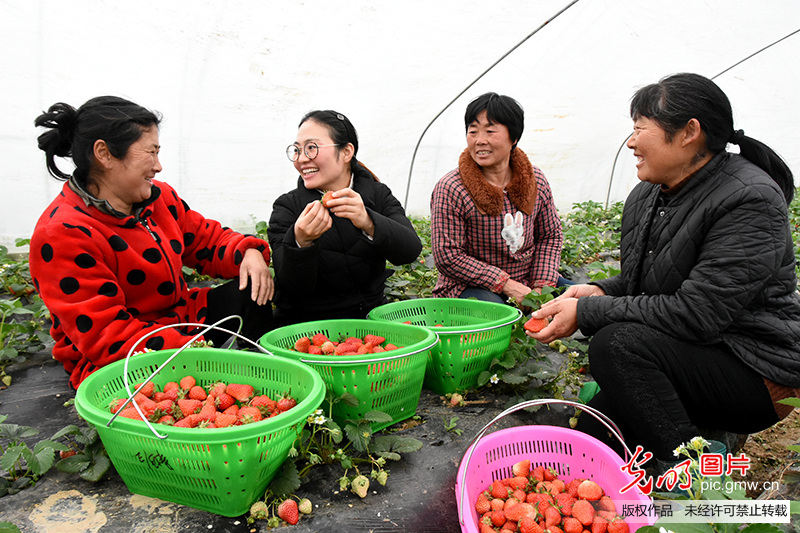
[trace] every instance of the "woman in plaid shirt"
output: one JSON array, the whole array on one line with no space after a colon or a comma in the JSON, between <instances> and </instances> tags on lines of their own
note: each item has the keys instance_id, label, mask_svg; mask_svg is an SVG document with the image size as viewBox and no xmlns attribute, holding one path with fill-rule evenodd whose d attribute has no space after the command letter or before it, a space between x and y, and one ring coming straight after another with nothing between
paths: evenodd
<instances>
[{"instance_id":1,"label":"woman in plaid shirt","mask_svg":"<svg viewBox=\"0 0 800 533\"><path fill-rule=\"evenodd\" d=\"M467 147L460 156L458 167L443 177L434 188L431 201L432 250L439 276L433 292L436 297L470 297L502 303L513 297L519 302L533 290L540 290L544 286L556 286L559 281L558 269L563 238L561 225L548 182L541 170L531 164L527 156L517 145L524 127L524 113L518 102L507 96L486 92L468 105L465 115Z\"/></svg>"}]
</instances>

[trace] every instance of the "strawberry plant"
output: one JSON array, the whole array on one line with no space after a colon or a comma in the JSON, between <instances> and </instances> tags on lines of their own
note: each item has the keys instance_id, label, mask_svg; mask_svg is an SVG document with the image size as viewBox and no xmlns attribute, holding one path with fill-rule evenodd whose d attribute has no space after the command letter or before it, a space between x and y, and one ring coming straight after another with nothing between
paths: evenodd
<instances>
[{"instance_id":1,"label":"strawberry plant","mask_svg":"<svg viewBox=\"0 0 800 533\"><path fill-rule=\"evenodd\" d=\"M9 439L5 449L0 443L0 489L0 497L10 494L15 494L35 482L51 468L55 461L55 451L68 450L64 444L51 440L42 440L35 444L32 450L24 440L38 435L40 431L35 428L13 424L6 424L7 415L0 415L0 441Z\"/></svg>"}]
</instances>

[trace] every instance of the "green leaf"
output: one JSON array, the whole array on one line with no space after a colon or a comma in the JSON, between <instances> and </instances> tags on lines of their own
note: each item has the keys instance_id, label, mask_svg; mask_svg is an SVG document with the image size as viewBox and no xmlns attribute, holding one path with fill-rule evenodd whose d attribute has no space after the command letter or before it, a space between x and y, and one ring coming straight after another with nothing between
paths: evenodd
<instances>
[{"instance_id":1,"label":"green leaf","mask_svg":"<svg viewBox=\"0 0 800 533\"><path fill-rule=\"evenodd\" d=\"M29 465L30 468L36 476L40 476L47 472L53 465L55 461L55 452L52 441L41 441L35 445L32 454L32 458ZM58 443L60 447L67 448L62 444Z\"/></svg>"},{"instance_id":2,"label":"green leaf","mask_svg":"<svg viewBox=\"0 0 800 533\"><path fill-rule=\"evenodd\" d=\"M68 425L60 430L51 437L51 440L55 440L63 437L67 435L78 435L81 433L81 429L76 425Z\"/></svg>"},{"instance_id":3,"label":"green leaf","mask_svg":"<svg viewBox=\"0 0 800 533\"><path fill-rule=\"evenodd\" d=\"M792 397L794 398L787 398L779 401L778 403L789 405L795 407L800 407L800 398Z\"/></svg>"},{"instance_id":4,"label":"green leaf","mask_svg":"<svg viewBox=\"0 0 800 533\"><path fill-rule=\"evenodd\" d=\"M800 514L800 501L796 501L792 500L791 502L790 500L790 514Z\"/></svg>"},{"instance_id":5,"label":"green leaf","mask_svg":"<svg viewBox=\"0 0 800 533\"><path fill-rule=\"evenodd\" d=\"M357 397L345 391L338 399L338 400L343 402L350 406L354 407L358 407L360 403Z\"/></svg>"},{"instance_id":6,"label":"green leaf","mask_svg":"<svg viewBox=\"0 0 800 533\"><path fill-rule=\"evenodd\" d=\"M11 471L17 461L23 456L23 452L27 449L30 454L26 444L22 443L23 444L9 445L2 457L0 457L0 470Z\"/></svg>"},{"instance_id":7,"label":"green leaf","mask_svg":"<svg viewBox=\"0 0 800 533\"><path fill-rule=\"evenodd\" d=\"M357 424L359 425L349 424L345 425L345 432L348 438L353 444L354 448L358 451L363 453L367 452L369 443L370 443L372 435L372 430L369 422L364 421Z\"/></svg>"},{"instance_id":8,"label":"green leaf","mask_svg":"<svg viewBox=\"0 0 800 533\"><path fill-rule=\"evenodd\" d=\"M324 426L329 428L331 430L330 434L332 439L335 444L339 444L343 439L343 435L340 425L332 419L326 419Z\"/></svg>"},{"instance_id":9,"label":"green leaf","mask_svg":"<svg viewBox=\"0 0 800 533\"><path fill-rule=\"evenodd\" d=\"M111 462L107 455L101 454L97 454L94 459L94 463L89 465L89 467L80 472L80 477L91 482L97 482L104 476L111 466Z\"/></svg>"},{"instance_id":10,"label":"green leaf","mask_svg":"<svg viewBox=\"0 0 800 533\"><path fill-rule=\"evenodd\" d=\"M272 481L269 486L276 497L281 498L287 497L300 488L301 483L297 466L293 460L286 460L283 464L280 472Z\"/></svg>"},{"instance_id":11,"label":"green leaf","mask_svg":"<svg viewBox=\"0 0 800 533\"><path fill-rule=\"evenodd\" d=\"M423 443L415 438L407 437L396 435L382 435L375 438L371 449L377 453L382 452L386 452L409 453L417 451L423 447Z\"/></svg>"},{"instance_id":12,"label":"green leaf","mask_svg":"<svg viewBox=\"0 0 800 533\"><path fill-rule=\"evenodd\" d=\"M492 375L493 374L488 371L483 371L478 375L476 387L477 386L479 388L485 386L490 380Z\"/></svg>"},{"instance_id":13,"label":"green leaf","mask_svg":"<svg viewBox=\"0 0 800 533\"><path fill-rule=\"evenodd\" d=\"M0 424L0 438L7 438L13 441L16 440L33 437L39 434L39 430L33 427L21 426L14 424Z\"/></svg>"},{"instance_id":14,"label":"green leaf","mask_svg":"<svg viewBox=\"0 0 800 533\"><path fill-rule=\"evenodd\" d=\"M78 473L85 469L91 464L91 460L84 454L76 454L76 455L68 457L57 462L55 465L58 470L67 473Z\"/></svg>"},{"instance_id":15,"label":"green leaf","mask_svg":"<svg viewBox=\"0 0 800 533\"><path fill-rule=\"evenodd\" d=\"M10 522L0 522L0 533L20 533L20 529L17 526Z\"/></svg>"},{"instance_id":16,"label":"green leaf","mask_svg":"<svg viewBox=\"0 0 800 533\"><path fill-rule=\"evenodd\" d=\"M387 423L392 421L393 419L390 415L384 412L380 411L370 411L364 414L364 419L372 423Z\"/></svg>"},{"instance_id":17,"label":"green leaf","mask_svg":"<svg viewBox=\"0 0 800 533\"><path fill-rule=\"evenodd\" d=\"M660 529L662 527L675 533L714 533L712 526L707 523L669 523L667 519L658 519L654 525ZM644 528L640 528L639 532Z\"/></svg>"},{"instance_id":18,"label":"green leaf","mask_svg":"<svg viewBox=\"0 0 800 533\"><path fill-rule=\"evenodd\" d=\"M771 524L758 523L749 525L742 530L741 529L741 533L782 533L781 529L775 525Z\"/></svg>"},{"instance_id":19,"label":"green leaf","mask_svg":"<svg viewBox=\"0 0 800 533\"><path fill-rule=\"evenodd\" d=\"M401 458L400 454L393 452L377 452L377 456L387 459L395 461L399 461Z\"/></svg>"}]
</instances>

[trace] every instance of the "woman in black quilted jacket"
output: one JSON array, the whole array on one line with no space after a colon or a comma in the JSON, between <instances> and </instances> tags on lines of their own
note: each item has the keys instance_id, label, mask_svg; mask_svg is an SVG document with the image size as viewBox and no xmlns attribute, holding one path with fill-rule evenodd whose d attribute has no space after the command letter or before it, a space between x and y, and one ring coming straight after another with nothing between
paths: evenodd
<instances>
[{"instance_id":1,"label":"woman in black quilted jacket","mask_svg":"<svg viewBox=\"0 0 800 533\"><path fill-rule=\"evenodd\" d=\"M797 294L794 250L787 209L795 191L791 170L772 149L734 128L730 101L713 81L695 74L674 74L637 91L630 106L635 130L627 144L635 157L639 182L626 200L622 223L620 276L571 288L537 312L536 317L553 317L548 327L532 336L544 343L580 331L592 337L589 350L591 370L602 391L589 403L607 414L619 425L627 441L641 445L662 461L676 460L672 451L705 429L747 434L763 430L789 414L791 408L776 402L796 395L800 386L800 298ZM604 438L594 423L582 417L580 428ZM725 151L728 143L738 145L740 154Z\"/></svg>"},{"instance_id":2,"label":"woman in black quilted jacket","mask_svg":"<svg viewBox=\"0 0 800 533\"><path fill-rule=\"evenodd\" d=\"M334 110L311 111L301 120L295 143L287 147L287 155L300 175L295 189L279 197L274 203L268 229L276 282L275 319L278 326L323 319L365 318L371 309L385 302L384 284L393 271L386 268L387 261L395 265L409 264L419 256L422 245L401 204L370 170L356 159L359 144L355 129L346 116ZM320 202L326 191L333 195L324 205Z\"/></svg>"}]
</instances>

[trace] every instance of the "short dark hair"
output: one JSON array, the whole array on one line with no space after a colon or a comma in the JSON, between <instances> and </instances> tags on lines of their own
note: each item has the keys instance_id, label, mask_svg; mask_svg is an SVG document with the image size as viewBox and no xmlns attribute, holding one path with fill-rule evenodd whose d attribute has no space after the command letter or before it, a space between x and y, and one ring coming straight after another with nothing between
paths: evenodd
<instances>
[{"instance_id":1,"label":"short dark hair","mask_svg":"<svg viewBox=\"0 0 800 533\"><path fill-rule=\"evenodd\" d=\"M508 130L514 148L520 139L524 129L524 111L521 105L513 98L492 92L488 92L472 100L468 105L465 114L465 129L468 129L470 125L477 120L477 116L483 111L487 111L487 121L504 125Z\"/></svg>"},{"instance_id":2,"label":"short dark hair","mask_svg":"<svg viewBox=\"0 0 800 533\"><path fill-rule=\"evenodd\" d=\"M643 117L653 120L665 131L666 140L671 142L676 132L685 126L692 118L696 118L706 136L706 148L714 154L724 151L729 142L734 142L739 145L741 155L765 171L780 187L788 204L792 200L794 193L794 184L792 172L778 154L761 142L734 130L732 107L728 98L718 85L710 79L698 74L688 73L678 73L663 78L657 83L648 85L638 90L631 99L630 114L632 119Z\"/></svg>"},{"instance_id":3,"label":"short dark hair","mask_svg":"<svg viewBox=\"0 0 800 533\"><path fill-rule=\"evenodd\" d=\"M95 142L100 139L104 140L111 154L120 160L125 157L131 145L141 137L144 130L154 126L158 127L161 121L160 115L128 100L113 96L100 96L89 100L77 109L65 103L56 103L34 120L35 126L49 129L38 137L38 147L45 152L47 169L52 176L60 180L68 180L71 176L59 169L55 162L55 157L71 157L76 168L72 174L82 186L86 186L94 159L93 151Z\"/></svg>"}]
</instances>

